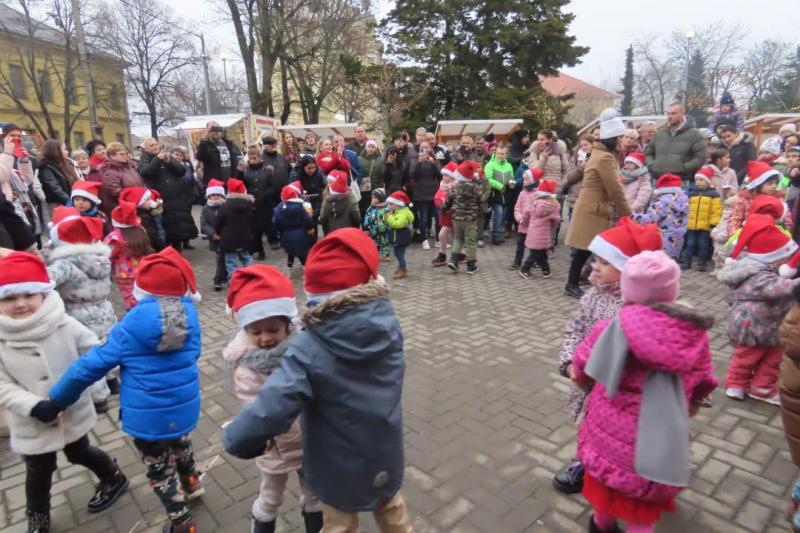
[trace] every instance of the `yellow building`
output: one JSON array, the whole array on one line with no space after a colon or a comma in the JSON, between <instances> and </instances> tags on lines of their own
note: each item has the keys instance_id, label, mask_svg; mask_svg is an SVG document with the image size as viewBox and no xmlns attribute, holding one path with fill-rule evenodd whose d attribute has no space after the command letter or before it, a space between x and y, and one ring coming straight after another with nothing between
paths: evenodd
<instances>
[{"instance_id":1,"label":"yellow building","mask_svg":"<svg viewBox=\"0 0 800 533\"><path fill-rule=\"evenodd\" d=\"M93 137L87 110L87 102L78 65L77 52L73 41L67 53L64 36L61 31L0 4L0 123L13 122L35 136L50 137L42 106L47 110L56 138L63 138L67 127L65 119L65 100L70 100L68 109L72 126L70 138L65 140L70 147L77 148ZM130 140L128 114L122 61L99 50L90 48L89 55L99 124L103 127L101 137L106 142L118 141L128 145ZM65 87L71 86L67 79L72 80L72 98L65 98Z\"/></svg>"}]
</instances>

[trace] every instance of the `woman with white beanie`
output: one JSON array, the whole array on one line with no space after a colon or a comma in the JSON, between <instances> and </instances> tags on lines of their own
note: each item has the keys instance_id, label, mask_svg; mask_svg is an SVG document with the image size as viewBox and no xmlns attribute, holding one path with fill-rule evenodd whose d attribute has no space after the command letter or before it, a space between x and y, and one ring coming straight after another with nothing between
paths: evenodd
<instances>
[{"instance_id":1,"label":"woman with white beanie","mask_svg":"<svg viewBox=\"0 0 800 533\"><path fill-rule=\"evenodd\" d=\"M620 169L617 157L617 146L627 129L615 109L606 109L600 115L600 139L594 143L591 155L584 169L584 177L581 190L574 207L573 216L566 238L566 244L575 249L564 294L579 299L583 293L578 284L582 269L591 255L589 244L595 236L610 227L610 217L615 208L621 217L630 214L630 208L620 181Z\"/></svg>"}]
</instances>

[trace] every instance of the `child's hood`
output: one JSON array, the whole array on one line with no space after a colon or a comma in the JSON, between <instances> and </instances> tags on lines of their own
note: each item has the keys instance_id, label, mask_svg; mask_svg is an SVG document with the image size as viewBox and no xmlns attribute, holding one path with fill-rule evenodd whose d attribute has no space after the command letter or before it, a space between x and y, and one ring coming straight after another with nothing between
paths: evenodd
<instances>
[{"instance_id":1,"label":"child's hood","mask_svg":"<svg viewBox=\"0 0 800 533\"><path fill-rule=\"evenodd\" d=\"M531 205L531 217L545 217L550 215L554 212L558 210L558 206L547 200L540 198L536 198Z\"/></svg>"},{"instance_id":2,"label":"child's hood","mask_svg":"<svg viewBox=\"0 0 800 533\"><path fill-rule=\"evenodd\" d=\"M87 276L88 278L98 280L108 279L111 273L111 264L110 260L111 248L107 245L99 242L90 244L63 244L53 249L48 256L48 263L53 263L60 260L66 260L73 264Z\"/></svg>"},{"instance_id":3,"label":"child's hood","mask_svg":"<svg viewBox=\"0 0 800 533\"><path fill-rule=\"evenodd\" d=\"M348 192L349 193L343 194L337 194L328 196L328 201L339 209L345 209L355 203L355 199L352 194Z\"/></svg>"},{"instance_id":4,"label":"child's hood","mask_svg":"<svg viewBox=\"0 0 800 533\"><path fill-rule=\"evenodd\" d=\"M713 318L684 304L676 303L655 303L647 305L625 305L620 312L620 322L630 349L639 361L656 369L674 373L678 373L693 367L698 357L702 356L708 344L707 331L713 324Z\"/></svg>"},{"instance_id":5,"label":"child's hood","mask_svg":"<svg viewBox=\"0 0 800 533\"><path fill-rule=\"evenodd\" d=\"M747 257L744 257L740 259L726 262L717 274L717 279L731 287L735 288L754 275L763 271L772 271L772 267L768 265Z\"/></svg>"},{"instance_id":6,"label":"child's hood","mask_svg":"<svg viewBox=\"0 0 800 533\"><path fill-rule=\"evenodd\" d=\"M233 193L228 195L223 205L225 210L236 214L249 214L253 208L253 198L251 195L242 193Z\"/></svg>"}]
</instances>

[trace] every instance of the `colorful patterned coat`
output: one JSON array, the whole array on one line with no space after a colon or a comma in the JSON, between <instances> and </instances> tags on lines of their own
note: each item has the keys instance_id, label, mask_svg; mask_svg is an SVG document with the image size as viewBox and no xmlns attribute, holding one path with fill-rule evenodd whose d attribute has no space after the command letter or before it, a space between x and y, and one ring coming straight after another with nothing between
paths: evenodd
<instances>
[{"instance_id":1,"label":"colorful patterned coat","mask_svg":"<svg viewBox=\"0 0 800 533\"><path fill-rule=\"evenodd\" d=\"M663 187L655 191L650 206L645 214L632 214L631 218L641 224L656 223L661 230L665 253L676 260L681 253L688 224L689 206L688 198L685 192L678 187Z\"/></svg>"}]
</instances>

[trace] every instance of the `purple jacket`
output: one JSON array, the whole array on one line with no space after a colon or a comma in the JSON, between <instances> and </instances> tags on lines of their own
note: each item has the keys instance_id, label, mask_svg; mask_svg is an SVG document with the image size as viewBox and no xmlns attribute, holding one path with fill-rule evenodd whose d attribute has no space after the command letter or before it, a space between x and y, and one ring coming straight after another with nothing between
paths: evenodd
<instances>
[{"instance_id":1,"label":"purple jacket","mask_svg":"<svg viewBox=\"0 0 800 533\"><path fill-rule=\"evenodd\" d=\"M612 398L607 397L605 387L596 381L588 400L585 418L579 429L578 442L578 456L584 465L588 474L607 487L629 498L654 503L665 503L678 494L682 488L649 481L639 476L635 470L635 450L643 384L650 373L655 370L677 374L681 377L688 405L698 404L716 388L718 381L713 372L707 329L712 321L692 309L678 304L655 304L651 305L626 305L620 312L621 325L630 348L629 355L617 394ZM591 380L583 371L595 344L610 321L601 321L578 348L573 358L573 367L579 380Z\"/></svg>"},{"instance_id":2,"label":"purple jacket","mask_svg":"<svg viewBox=\"0 0 800 533\"><path fill-rule=\"evenodd\" d=\"M779 276L771 266L745 257L724 265L718 273L717 278L731 288L729 299L730 305L727 320L727 330L731 343L736 346L778 346L777 332L780 324L793 303L792 290L800 281L786 279Z\"/></svg>"},{"instance_id":3,"label":"purple jacket","mask_svg":"<svg viewBox=\"0 0 800 533\"><path fill-rule=\"evenodd\" d=\"M528 206L523 214L522 225L526 226L526 232L525 247L529 249L538 250L545 250L552 247L552 234L553 230L560 222L559 204L554 204L546 200L540 198L529 202Z\"/></svg>"},{"instance_id":4,"label":"purple jacket","mask_svg":"<svg viewBox=\"0 0 800 533\"><path fill-rule=\"evenodd\" d=\"M640 214L631 214L631 218L641 224L656 223L662 234L664 252L672 258L677 259L681 253L688 224L689 208L689 202L686 193L678 187L664 187L655 190L651 203L646 213Z\"/></svg>"}]
</instances>

